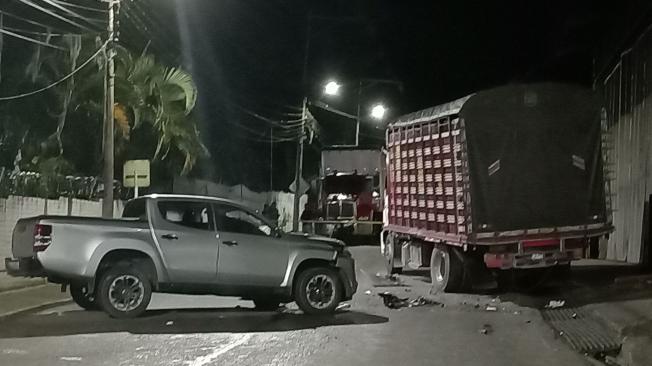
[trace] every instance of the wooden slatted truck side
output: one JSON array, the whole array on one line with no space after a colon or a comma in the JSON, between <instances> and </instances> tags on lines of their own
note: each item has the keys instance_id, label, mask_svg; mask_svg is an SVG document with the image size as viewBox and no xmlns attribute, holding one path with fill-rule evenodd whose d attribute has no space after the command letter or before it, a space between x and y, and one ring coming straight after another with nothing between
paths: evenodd
<instances>
[{"instance_id":1,"label":"wooden slatted truck side","mask_svg":"<svg viewBox=\"0 0 652 366\"><path fill-rule=\"evenodd\" d=\"M512 85L480 92L445 104L402 116L387 127L387 187L381 250L386 259L388 272L395 273L403 269L430 266L434 291L462 291L470 288L478 271L497 275L504 270L570 266L571 261L586 257L590 246L613 230L607 202L609 187L603 177L601 135L601 110L599 99L589 90L571 85L545 83Z\"/></svg>"}]
</instances>

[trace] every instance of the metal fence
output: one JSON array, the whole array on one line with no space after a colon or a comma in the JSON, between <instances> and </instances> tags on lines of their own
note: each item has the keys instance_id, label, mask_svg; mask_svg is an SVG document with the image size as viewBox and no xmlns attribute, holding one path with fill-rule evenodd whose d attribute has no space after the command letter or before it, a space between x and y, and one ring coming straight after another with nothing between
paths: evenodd
<instances>
[{"instance_id":1,"label":"metal fence","mask_svg":"<svg viewBox=\"0 0 652 366\"><path fill-rule=\"evenodd\" d=\"M16 196L23 196L40 197L54 199L60 197L69 197L81 199L94 200L101 198L104 190L104 185L100 177L60 175L48 176L35 172L21 171L20 172L10 171L3 167L0 170L0 197L6 198L11 195ZM122 198L127 192L122 187L119 181L114 181L113 188L115 198Z\"/></svg>"}]
</instances>

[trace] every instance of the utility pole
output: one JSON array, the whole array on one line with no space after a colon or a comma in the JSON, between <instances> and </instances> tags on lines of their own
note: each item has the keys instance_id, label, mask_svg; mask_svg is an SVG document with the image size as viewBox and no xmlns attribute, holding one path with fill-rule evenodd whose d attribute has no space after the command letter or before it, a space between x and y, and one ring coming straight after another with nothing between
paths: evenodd
<instances>
[{"instance_id":1,"label":"utility pole","mask_svg":"<svg viewBox=\"0 0 652 366\"><path fill-rule=\"evenodd\" d=\"M359 81L358 90L357 101L356 122L355 144L356 148L359 148L359 144L360 124L360 112L361 106L362 84L362 80Z\"/></svg>"},{"instance_id":2,"label":"utility pole","mask_svg":"<svg viewBox=\"0 0 652 366\"><path fill-rule=\"evenodd\" d=\"M270 174L269 191L271 196L273 192L273 158L274 160L273 154L274 150L273 145L273 126L270 126Z\"/></svg>"},{"instance_id":3,"label":"utility pole","mask_svg":"<svg viewBox=\"0 0 652 366\"><path fill-rule=\"evenodd\" d=\"M114 97L115 75L114 65L115 47L115 31L114 27L115 19L115 8L118 4L119 0L106 0L108 5L108 27L107 25L108 38L106 48L105 87L106 85L105 96L103 143L103 175L104 189L102 209L102 215L106 218L113 218L113 213L114 198L113 192L114 170L114 106L115 102Z\"/></svg>"},{"instance_id":4,"label":"utility pole","mask_svg":"<svg viewBox=\"0 0 652 366\"><path fill-rule=\"evenodd\" d=\"M302 168L303 164L305 124L307 117L307 97L304 96L302 104L302 112L299 136L297 143L297 154L295 170L295 185L293 215L293 232L299 232L300 204L300 200L303 190L301 186L302 176Z\"/></svg>"},{"instance_id":5,"label":"utility pole","mask_svg":"<svg viewBox=\"0 0 652 366\"><path fill-rule=\"evenodd\" d=\"M307 87L307 76L309 57L311 34L312 10L311 8L308 14L304 50L304 55L302 75L302 86L306 95L303 99L302 104L302 112L299 136L297 142L297 148L295 172L295 179L296 185L295 189L293 213L293 221L292 232L299 232L300 205L300 200L302 191L301 186L303 161L305 125L307 118L307 105L308 101L307 94L309 89Z\"/></svg>"}]
</instances>

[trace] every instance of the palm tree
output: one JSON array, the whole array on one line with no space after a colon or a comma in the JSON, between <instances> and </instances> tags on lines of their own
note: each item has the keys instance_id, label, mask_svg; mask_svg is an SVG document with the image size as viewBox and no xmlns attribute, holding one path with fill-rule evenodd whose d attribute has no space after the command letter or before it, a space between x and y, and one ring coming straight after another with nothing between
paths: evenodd
<instances>
[{"instance_id":1,"label":"palm tree","mask_svg":"<svg viewBox=\"0 0 652 366\"><path fill-rule=\"evenodd\" d=\"M153 129L157 138L157 144L152 156L153 161L166 160L171 150L175 150L183 156L184 162L180 174L185 175L193 168L198 158L208 154L206 147L202 144L196 124L191 114L197 102L197 88L190 74L178 68L165 67L156 63L154 57L143 53L135 59L126 48L119 47L116 57L116 123L119 133L125 140L129 140L130 128L137 129L146 124Z\"/></svg>"}]
</instances>

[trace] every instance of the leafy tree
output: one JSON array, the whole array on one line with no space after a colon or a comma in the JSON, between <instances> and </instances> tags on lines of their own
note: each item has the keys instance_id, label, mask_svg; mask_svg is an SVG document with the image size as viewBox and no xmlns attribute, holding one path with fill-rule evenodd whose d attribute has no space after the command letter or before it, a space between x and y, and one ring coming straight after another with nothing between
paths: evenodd
<instances>
[{"instance_id":1,"label":"leafy tree","mask_svg":"<svg viewBox=\"0 0 652 366\"><path fill-rule=\"evenodd\" d=\"M130 140L130 128L137 129L147 123L157 137L156 147L151 157L154 161L167 159L171 151L175 151L183 155L183 165L180 172L184 176L193 168L199 157L207 155L207 150L201 142L196 124L191 115L197 100L197 88L190 74L178 68L169 68L156 63L152 55L142 54L136 58L125 48L119 47L116 58L116 120L124 140Z\"/></svg>"},{"instance_id":2,"label":"leafy tree","mask_svg":"<svg viewBox=\"0 0 652 366\"><path fill-rule=\"evenodd\" d=\"M166 67L156 62L153 56L144 53L136 57L127 48L119 47L116 56L115 122L116 136L116 166L119 170L125 160L136 158L152 158L155 171L167 172L167 179L173 172L184 175L191 171L198 159L207 154L192 114L197 98L197 89L190 75L181 69ZM16 162L23 169L57 173L58 169L48 169L54 164L70 170L72 165L77 173L95 175L99 173L103 108L103 54L96 61L65 82L37 96L0 103L0 150L2 164L8 168ZM30 62L3 66L3 79L0 88L3 96L48 85L66 75L91 56L99 45L99 41L66 35L56 42L65 48L64 57L60 51L35 46L30 54L20 53ZM48 167L40 167L42 161ZM164 169L156 168L164 164Z\"/></svg>"}]
</instances>

